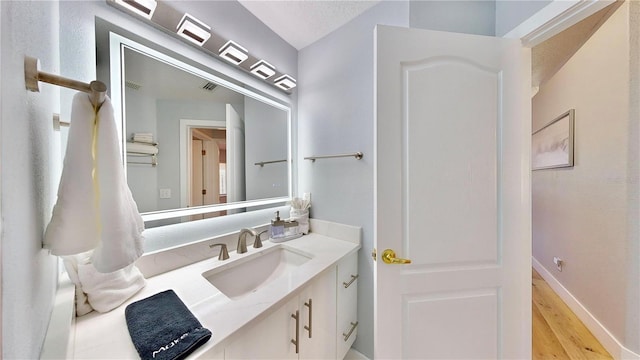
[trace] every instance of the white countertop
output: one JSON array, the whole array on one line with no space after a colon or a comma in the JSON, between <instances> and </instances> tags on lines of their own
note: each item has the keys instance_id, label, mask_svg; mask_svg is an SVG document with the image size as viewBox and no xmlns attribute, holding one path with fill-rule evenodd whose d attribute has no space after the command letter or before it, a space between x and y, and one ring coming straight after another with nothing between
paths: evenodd
<instances>
[{"instance_id":1,"label":"white countertop","mask_svg":"<svg viewBox=\"0 0 640 360\"><path fill-rule=\"evenodd\" d=\"M294 240L277 244L265 240L263 248L257 249L248 246L248 252L244 254L230 253L231 258L226 261L219 261L216 257L185 266L147 279L147 286L119 307L107 313L102 314L94 312L78 318L71 330L71 338L73 353L69 358L84 359L109 358L114 359L126 359L139 358L127 330L124 313L126 306L132 302L140 300L165 290L172 289L181 299L205 328L211 329L212 337L208 342L193 353L189 358L195 358L212 350L216 351L225 345L223 341L239 329L253 321L257 321L267 315L270 309L275 309L293 296L293 292L301 288L317 275L334 265L342 258L355 252L360 248L359 241L346 241L316 233L312 233ZM303 264L288 276L274 280L267 286L241 298L234 300L228 298L205 279L201 274L211 269L271 248L280 246L313 255L312 259ZM332 224L323 222L319 228Z\"/></svg>"}]
</instances>

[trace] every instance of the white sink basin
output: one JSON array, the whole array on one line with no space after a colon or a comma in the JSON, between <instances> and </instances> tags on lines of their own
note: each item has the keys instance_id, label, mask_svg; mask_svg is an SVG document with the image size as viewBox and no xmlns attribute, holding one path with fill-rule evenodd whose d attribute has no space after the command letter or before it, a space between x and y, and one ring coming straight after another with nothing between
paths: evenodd
<instances>
[{"instance_id":1,"label":"white sink basin","mask_svg":"<svg viewBox=\"0 0 640 360\"><path fill-rule=\"evenodd\" d=\"M206 272L201 275L225 295L232 299L236 299L257 291L274 280L288 275L301 265L310 260L312 257L283 247L274 247L231 262Z\"/></svg>"}]
</instances>

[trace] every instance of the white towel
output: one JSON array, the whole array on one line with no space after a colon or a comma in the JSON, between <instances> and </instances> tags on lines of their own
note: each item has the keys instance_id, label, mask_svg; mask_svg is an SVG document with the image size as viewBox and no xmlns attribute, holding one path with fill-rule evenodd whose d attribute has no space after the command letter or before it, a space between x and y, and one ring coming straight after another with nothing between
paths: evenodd
<instances>
[{"instance_id":1,"label":"white towel","mask_svg":"<svg viewBox=\"0 0 640 360\"><path fill-rule=\"evenodd\" d=\"M126 146L127 148L127 152L130 153L145 154L154 155L158 153L158 147L150 144L146 144L138 143L127 142Z\"/></svg>"},{"instance_id":2,"label":"white towel","mask_svg":"<svg viewBox=\"0 0 640 360\"><path fill-rule=\"evenodd\" d=\"M77 93L73 100L70 128L63 170L58 192L58 199L53 211L52 219L46 230L44 243L54 255L73 255L94 249L91 262L99 272L108 273L124 268L132 263L143 253L142 234L144 224L125 180L119 148L119 142L110 99L106 98L96 116L95 112L86 93ZM95 145L93 144L94 120L97 120ZM95 149L95 162L92 153Z\"/></svg>"},{"instance_id":3,"label":"white towel","mask_svg":"<svg viewBox=\"0 0 640 360\"><path fill-rule=\"evenodd\" d=\"M153 134L151 133L134 133L133 137L133 141L140 142L153 143Z\"/></svg>"},{"instance_id":4,"label":"white towel","mask_svg":"<svg viewBox=\"0 0 640 360\"><path fill-rule=\"evenodd\" d=\"M90 261L91 252L76 255L63 257L65 266L71 280L76 286L76 312L77 316L81 316L95 310L102 313L107 312L119 306L136 293L146 285L146 281L140 271L133 264L111 273L101 273L97 271Z\"/></svg>"}]
</instances>

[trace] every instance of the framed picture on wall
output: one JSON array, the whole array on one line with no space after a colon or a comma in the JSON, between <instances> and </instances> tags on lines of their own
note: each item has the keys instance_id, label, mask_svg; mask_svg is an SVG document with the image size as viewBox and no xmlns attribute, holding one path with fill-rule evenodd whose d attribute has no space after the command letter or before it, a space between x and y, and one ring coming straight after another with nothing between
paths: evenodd
<instances>
[{"instance_id":1,"label":"framed picture on wall","mask_svg":"<svg viewBox=\"0 0 640 360\"><path fill-rule=\"evenodd\" d=\"M574 157L574 124L575 110L571 109L553 120L532 134L532 170L536 170L567 167L573 167Z\"/></svg>"}]
</instances>

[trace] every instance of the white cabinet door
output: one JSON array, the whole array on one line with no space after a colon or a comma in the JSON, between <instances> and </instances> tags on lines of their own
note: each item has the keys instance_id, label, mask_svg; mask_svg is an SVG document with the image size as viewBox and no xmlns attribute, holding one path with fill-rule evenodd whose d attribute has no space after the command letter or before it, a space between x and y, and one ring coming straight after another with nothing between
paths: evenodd
<instances>
[{"instance_id":1,"label":"white cabinet door","mask_svg":"<svg viewBox=\"0 0 640 360\"><path fill-rule=\"evenodd\" d=\"M357 328L358 324L357 317L357 299L358 271L357 252L340 261L337 267L337 329L334 340L337 344L337 359L343 359L355 340L357 333Z\"/></svg>"},{"instance_id":2,"label":"white cabinet door","mask_svg":"<svg viewBox=\"0 0 640 360\"><path fill-rule=\"evenodd\" d=\"M351 345L355 336L354 332L348 343L341 339L341 347L346 348L341 350L338 356L336 337L337 321L337 292L336 287L337 271L335 265L316 277L290 301L263 319L250 324L233 336L233 340L225 348L225 359L334 359L338 357L342 359ZM349 296L343 297L349 305L343 307L342 316L355 322L356 310L356 287L353 283L349 288ZM357 269L357 255L353 254L349 261L348 272L353 274ZM341 335L344 329L338 328ZM345 288L340 281L339 286Z\"/></svg>"},{"instance_id":3,"label":"white cabinet door","mask_svg":"<svg viewBox=\"0 0 640 360\"><path fill-rule=\"evenodd\" d=\"M317 277L299 294L300 328L300 359L334 359L336 356L336 343L335 339L336 319L336 289L335 285L336 273L335 266Z\"/></svg>"},{"instance_id":4,"label":"white cabinet door","mask_svg":"<svg viewBox=\"0 0 640 360\"><path fill-rule=\"evenodd\" d=\"M295 339L295 332L296 320L290 316L298 311L298 297L296 297L264 319L259 321L254 324L250 324L243 330L234 336L232 343L225 348L225 359L298 359L295 346L290 340Z\"/></svg>"}]
</instances>

